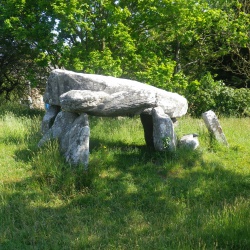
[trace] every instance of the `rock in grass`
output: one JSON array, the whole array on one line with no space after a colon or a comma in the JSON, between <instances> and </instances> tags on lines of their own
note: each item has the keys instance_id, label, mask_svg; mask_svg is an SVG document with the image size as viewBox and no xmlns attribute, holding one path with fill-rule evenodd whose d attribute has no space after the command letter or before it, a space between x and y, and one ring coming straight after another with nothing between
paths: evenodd
<instances>
[{"instance_id":1,"label":"rock in grass","mask_svg":"<svg viewBox=\"0 0 250 250\"><path fill-rule=\"evenodd\" d=\"M66 161L74 165L81 164L83 164L87 170L89 159L89 143L90 131L89 127L87 114L81 114L75 121L69 130L64 137L62 143L66 145L65 149L65 153Z\"/></svg>"},{"instance_id":2,"label":"rock in grass","mask_svg":"<svg viewBox=\"0 0 250 250\"><path fill-rule=\"evenodd\" d=\"M58 106L50 106L43 118L41 130L42 132L42 134L46 134L46 133L52 126L56 117L60 110L60 107Z\"/></svg>"},{"instance_id":3,"label":"rock in grass","mask_svg":"<svg viewBox=\"0 0 250 250\"><path fill-rule=\"evenodd\" d=\"M45 143L51 139L58 139L61 145L61 138L65 135L72 125L77 117L79 116L78 114L67 112L62 112L62 111L58 113L52 126L43 136L41 140L39 141L38 146L41 147Z\"/></svg>"},{"instance_id":4,"label":"rock in grass","mask_svg":"<svg viewBox=\"0 0 250 250\"><path fill-rule=\"evenodd\" d=\"M184 135L179 141L179 145L180 147L184 147L188 149L194 150L194 149L198 148L199 144L198 135L196 134L187 134L189 135Z\"/></svg>"}]
</instances>

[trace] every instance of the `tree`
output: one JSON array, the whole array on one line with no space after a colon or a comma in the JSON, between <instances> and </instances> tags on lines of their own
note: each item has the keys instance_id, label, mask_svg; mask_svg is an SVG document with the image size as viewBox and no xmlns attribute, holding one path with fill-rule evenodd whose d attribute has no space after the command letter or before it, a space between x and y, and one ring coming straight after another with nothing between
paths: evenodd
<instances>
[{"instance_id":1,"label":"tree","mask_svg":"<svg viewBox=\"0 0 250 250\"><path fill-rule=\"evenodd\" d=\"M228 32L231 36L223 36L226 49L225 54L221 57L219 57L215 64L217 67L217 72L222 75L223 79L228 85L232 85L236 87L243 87L248 88L250 80L250 31L249 33L250 25L250 8L249 2L242 0L234 7L232 15L234 16L229 21Z\"/></svg>"},{"instance_id":2,"label":"tree","mask_svg":"<svg viewBox=\"0 0 250 250\"><path fill-rule=\"evenodd\" d=\"M73 0L69 1L54 1L53 5L55 18L58 20L57 31L57 42L63 44L63 55L61 59L63 61L65 68L91 73L95 73L119 76L126 74L126 69L128 69L128 64L135 51L135 45L129 33L129 29L125 21L128 15L130 14L127 8L121 8L116 1L105 0L103 1L78 1Z\"/></svg>"},{"instance_id":3,"label":"tree","mask_svg":"<svg viewBox=\"0 0 250 250\"><path fill-rule=\"evenodd\" d=\"M222 70L231 71L233 75L241 76L247 82L249 78L249 3L245 0L174 0L63 0L39 1L27 0L2 0L0 4L0 62L2 66L0 76L0 91L7 93L22 86L21 81L30 80L36 85L38 77L37 71L48 72L51 66L82 72L102 74L139 80L169 90L185 89L189 82L202 78L205 72L210 71L219 74L217 78L223 77Z\"/></svg>"},{"instance_id":4,"label":"tree","mask_svg":"<svg viewBox=\"0 0 250 250\"><path fill-rule=\"evenodd\" d=\"M24 90L27 84L27 79L29 79L29 74L34 67L32 59L31 52L28 45L24 43L19 43L15 41L11 38L1 36L0 58L0 66L1 70L0 75L0 94L4 94L7 99L10 99L10 95L14 90L18 94L23 93Z\"/></svg>"},{"instance_id":5,"label":"tree","mask_svg":"<svg viewBox=\"0 0 250 250\"><path fill-rule=\"evenodd\" d=\"M50 8L46 3L46 1L33 1L29 0L25 1L15 0L10 1L6 0L2 0L0 6L0 64L1 68L0 75L0 94L4 94L6 98L10 98L10 94L14 92L19 95L22 95L28 81L35 85L45 82L44 76L49 68L49 64L55 60L52 58L53 52L55 48L53 42L53 35L52 31L54 26L55 21L49 16L49 12L44 11Z\"/></svg>"}]
</instances>

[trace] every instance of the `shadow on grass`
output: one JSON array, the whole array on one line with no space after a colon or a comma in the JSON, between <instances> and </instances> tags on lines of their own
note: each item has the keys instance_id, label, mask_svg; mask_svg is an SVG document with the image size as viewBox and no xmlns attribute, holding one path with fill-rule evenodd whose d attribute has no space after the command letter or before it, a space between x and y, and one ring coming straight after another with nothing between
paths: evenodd
<instances>
[{"instance_id":1,"label":"shadow on grass","mask_svg":"<svg viewBox=\"0 0 250 250\"><path fill-rule=\"evenodd\" d=\"M62 161L63 167L57 169L53 176L43 176L45 181L41 183L35 169L33 177L20 182L10 183L4 183L5 191L15 187L15 193L3 192L0 213L1 222L0 233L0 249L185 249L248 249L250 245L248 237L249 231L249 224L245 221L250 217L247 207L250 188L249 177L227 170L217 161L204 162L201 151L193 151L179 150L174 154L155 152L143 146L129 145L120 141L114 142L106 140L105 141L94 139L91 143L90 173L88 178L81 177L84 173L75 169L68 171ZM28 161L30 156L26 151L20 151L16 155L20 161ZM63 191L64 186L68 188L68 193Z\"/></svg>"}]
</instances>

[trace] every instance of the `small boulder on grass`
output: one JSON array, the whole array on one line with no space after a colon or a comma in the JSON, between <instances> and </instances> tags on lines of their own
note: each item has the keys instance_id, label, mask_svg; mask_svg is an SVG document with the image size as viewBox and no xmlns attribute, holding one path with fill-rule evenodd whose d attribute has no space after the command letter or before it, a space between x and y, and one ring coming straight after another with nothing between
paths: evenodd
<instances>
[{"instance_id":1,"label":"small boulder on grass","mask_svg":"<svg viewBox=\"0 0 250 250\"><path fill-rule=\"evenodd\" d=\"M197 148L198 148L199 144L198 138L198 134L187 134L189 135L184 135L179 141L179 145L181 148L185 148L189 149L194 150Z\"/></svg>"}]
</instances>

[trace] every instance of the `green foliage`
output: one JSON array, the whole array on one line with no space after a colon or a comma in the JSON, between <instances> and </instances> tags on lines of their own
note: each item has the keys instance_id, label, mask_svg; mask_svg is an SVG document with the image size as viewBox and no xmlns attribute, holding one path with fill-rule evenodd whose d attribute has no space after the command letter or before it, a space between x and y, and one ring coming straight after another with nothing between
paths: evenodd
<instances>
[{"instance_id":1,"label":"green foliage","mask_svg":"<svg viewBox=\"0 0 250 250\"><path fill-rule=\"evenodd\" d=\"M163 146L164 150L170 150L170 145L171 141L170 137L165 137L167 138L162 138Z\"/></svg>"},{"instance_id":2,"label":"green foliage","mask_svg":"<svg viewBox=\"0 0 250 250\"><path fill-rule=\"evenodd\" d=\"M245 88L240 88L242 89L235 89L234 92L234 106L238 111L238 115L243 114L241 115L250 117L250 90Z\"/></svg>"},{"instance_id":3,"label":"green foliage","mask_svg":"<svg viewBox=\"0 0 250 250\"><path fill-rule=\"evenodd\" d=\"M173 73L175 65L175 62L168 59L163 60L152 53L147 59L148 60L143 62L138 60L138 64L139 62L143 68L143 70L139 70L135 73L136 75L136 79L137 79L142 82L145 82L149 84L159 88L171 90L171 80Z\"/></svg>"},{"instance_id":4,"label":"green foliage","mask_svg":"<svg viewBox=\"0 0 250 250\"><path fill-rule=\"evenodd\" d=\"M108 49L106 49L102 52L98 51L93 51L88 55L89 60L84 63L80 69L84 68L86 73L92 73L108 75L119 77L122 75L121 62L119 59L115 60L112 56L112 52Z\"/></svg>"},{"instance_id":5,"label":"green foliage","mask_svg":"<svg viewBox=\"0 0 250 250\"><path fill-rule=\"evenodd\" d=\"M200 81L192 81L187 87L185 91L185 95L189 102L189 113L196 116L200 116L202 113L211 109L220 114L228 116L249 116L250 98L250 93L249 89L236 89L229 87L225 86L221 81L215 81L209 72L202 77Z\"/></svg>"},{"instance_id":6,"label":"green foliage","mask_svg":"<svg viewBox=\"0 0 250 250\"><path fill-rule=\"evenodd\" d=\"M2 0L0 6L0 62L1 66L0 77L0 95L5 95L7 99L11 99L11 92L15 92L16 95L21 96L25 96L25 87L27 86L27 82L31 81L31 86L42 85L46 85L44 80L48 75L48 66L52 61L52 57L48 54L55 49L53 40L54 36L52 32L55 23L55 19L49 17L51 9L50 6L43 1L22 1L16 0L10 1Z\"/></svg>"}]
</instances>

